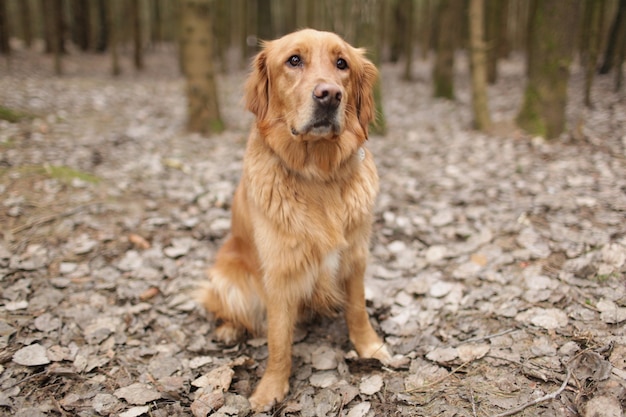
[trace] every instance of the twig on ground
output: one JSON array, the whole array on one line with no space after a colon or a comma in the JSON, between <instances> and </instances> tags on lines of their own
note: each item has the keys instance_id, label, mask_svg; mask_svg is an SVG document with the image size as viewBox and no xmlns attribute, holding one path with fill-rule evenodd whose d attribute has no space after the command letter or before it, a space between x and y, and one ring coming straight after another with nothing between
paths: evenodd
<instances>
[{"instance_id":1,"label":"twig on ground","mask_svg":"<svg viewBox=\"0 0 626 417\"><path fill-rule=\"evenodd\" d=\"M491 339L497 337L505 335L513 332L518 330L520 330L516 328L512 328L500 332L484 336L470 338L462 341L454 345L454 347L457 347L464 344L469 343L477 342Z\"/></svg>"},{"instance_id":2,"label":"twig on ground","mask_svg":"<svg viewBox=\"0 0 626 417\"><path fill-rule=\"evenodd\" d=\"M557 390L552 393L548 394L529 402L523 404L510 410L504 412L493 416L494 417L504 417L513 415L518 413L528 408L538 404L549 400L553 400L562 393L565 389L569 381L571 374L571 369L567 367L567 374L561 386Z\"/></svg>"},{"instance_id":3,"label":"twig on ground","mask_svg":"<svg viewBox=\"0 0 626 417\"><path fill-rule=\"evenodd\" d=\"M11 234L16 234L28 229L48 223L57 219L71 216L93 205L99 204L101 202L93 202L89 203L86 203L60 213L55 213L50 215L42 216L20 226L18 226L11 230Z\"/></svg>"},{"instance_id":4,"label":"twig on ground","mask_svg":"<svg viewBox=\"0 0 626 417\"><path fill-rule=\"evenodd\" d=\"M474 397L474 393L472 388L471 386L469 387L470 393L470 399L472 408L473 416L476 417L477 417L475 401Z\"/></svg>"}]
</instances>

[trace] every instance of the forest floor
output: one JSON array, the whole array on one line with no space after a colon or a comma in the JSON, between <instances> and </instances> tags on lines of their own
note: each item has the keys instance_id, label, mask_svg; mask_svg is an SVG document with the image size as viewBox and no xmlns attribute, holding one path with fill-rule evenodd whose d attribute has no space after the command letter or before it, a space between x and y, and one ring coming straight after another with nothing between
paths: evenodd
<instances>
[{"instance_id":1,"label":"forest floor","mask_svg":"<svg viewBox=\"0 0 626 417\"><path fill-rule=\"evenodd\" d=\"M343 319L321 319L299 329L294 348L294 368L289 396L271 415L302 416L492 416L507 413L528 416L623 416L626 392L626 92L613 93L611 76L597 79L593 92L595 108L582 107L582 75L576 70L571 83L567 134L552 142L526 136L512 124L523 92L523 62L513 59L501 64L499 82L489 90L491 110L498 127L489 136L472 130L466 64L459 60L456 102L432 99L428 62L416 62L413 82L400 81L401 66L387 65L382 68L384 103L389 129L387 136L372 136L367 144L376 158L381 178L370 262L366 278L368 305L373 323L397 356L393 367L354 357ZM184 133L185 111L184 82L178 74L174 49L149 54L144 74L127 68L120 78L110 78L107 56L75 55L65 58L65 76L52 76L50 57L18 51L9 62L0 63L0 104L22 112L22 120L0 124L0 416L164 416L249 415L247 397L257 382L267 359L266 340L256 338L227 348L212 341L213 324L192 298L229 227L229 206L239 175L250 118L241 101L245 70L233 70L219 79L222 109L228 131L210 138Z\"/></svg>"}]
</instances>

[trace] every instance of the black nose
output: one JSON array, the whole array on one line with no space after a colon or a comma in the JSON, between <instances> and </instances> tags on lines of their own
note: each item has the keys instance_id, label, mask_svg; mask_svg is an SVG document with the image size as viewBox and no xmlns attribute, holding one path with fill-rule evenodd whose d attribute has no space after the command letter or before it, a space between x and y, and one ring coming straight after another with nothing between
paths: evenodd
<instances>
[{"instance_id":1,"label":"black nose","mask_svg":"<svg viewBox=\"0 0 626 417\"><path fill-rule=\"evenodd\" d=\"M341 102L342 96L341 88L337 85L328 83L322 83L317 85L316 85L313 91L313 96L314 100L324 107L333 108L337 108Z\"/></svg>"}]
</instances>

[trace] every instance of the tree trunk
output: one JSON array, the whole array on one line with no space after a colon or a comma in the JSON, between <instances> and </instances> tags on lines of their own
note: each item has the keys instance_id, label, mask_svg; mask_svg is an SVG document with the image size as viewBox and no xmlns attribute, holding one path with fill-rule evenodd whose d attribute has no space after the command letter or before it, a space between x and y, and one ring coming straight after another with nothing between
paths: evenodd
<instances>
[{"instance_id":1,"label":"tree trunk","mask_svg":"<svg viewBox=\"0 0 626 417\"><path fill-rule=\"evenodd\" d=\"M439 4L437 23L436 48L436 60L433 68L434 96L454 100L454 62L455 42L454 31L450 29L454 27L454 5L452 0L441 0Z\"/></svg>"},{"instance_id":2,"label":"tree trunk","mask_svg":"<svg viewBox=\"0 0 626 417\"><path fill-rule=\"evenodd\" d=\"M470 0L469 7L469 18L471 61L472 87L472 103L475 127L482 131L488 131L491 127L491 121L488 108L487 87L487 72L486 57L487 53L483 30L484 26L484 0Z\"/></svg>"},{"instance_id":3,"label":"tree trunk","mask_svg":"<svg viewBox=\"0 0 626 417\"><path fill-rule=\"evenodd\" d=\"M411 4L412 0L394 0L391 4L392 11L391 11L393 22L391 29L390 27L391 35L390 55L389 58L391 62L397 62L406 51L405 45L408 40L407 35L409 29L411 28L410 13Z\"/></svg>"},{"instance_id":4,"label":"tree trunk","mask_svg":"<svg viewBox=\"0 0 626 417\"><path fill-rule=\"evenodd\" d=\"M51 18L51 45L54 58L54 71L56 75L61 75L63 72L62 60L63 46L63 0L49 0L48 6Z\"/></svg>"},{"instance_id":5,"label":"tree trunk","mask_svg":"<svg viewBox=\"0 0 626 417\"><path fill-rule=\"evenodd\" d=\"M19 7L20 21L22 28L22 34L26 47L30 48L32 44L33 35L31 21L32 17L31 14L30 1L21 1L18 3ZM0 26L6 26L1 24L0 24Z\"/></svg>"},{"instance_id":6,"label":"tree trunk","mask_svg":"<svg viewBox=\"0 0 626 417\"><path fill-rule=\"evenodd\" d=\"M586 107L592 107L591 93L591 89L598 59L601 39L601 33L602 23L604 19L604 11L606 4L606 0L585 0L584 11L584 24L583 29L586 35L581 38L581 50L583 57L583 62L585 71L584 100Z\"/></svg>"},{"instance_id":7,"label":"tree trunk","mask_svg":"<svg viewBox=\"0 0 626 417\"><path fill-rule=\"evenodd\" d=\"M111 56L111 63L112 65L111 70L113 76L119 76L121 73L121 68L119 60L119 54L118 47L119 37L118 12L118 4L117 0L107 0L106 4L107 8L106 12L108 33L108 45Z\"/></svg>"},{"instance_id":8,"label":"tree trunk","mask_svg":"<svg viewBox=\"0 0 626 417\"><path fill-rule=\"evenodd\" d=\"M75 44L83 51L87 51L90 46L90 31L89 6L85 0L73 0L72 5L73 18L72 33L72 37Z\"/></svg>"},{"instance_id":9,"label":"tree trunk","mask_svg":"<svg viewBox=\"0 0 626 417\"><path fill-rule=\"evenodd\" d=\"M257 0L256 4L257 8L257 35L260 40L272 40L274 37L273 29L271 1L269 0Z\"/></svg>"},{"instance_id":10,"label":"tree trunk","mask_svg":"<svg viewBox=\"0 0 626 417\"><path fill-rule=\"evenodd\" d=\"M518 125L530 133L550 139L557 138L565 129L565 113L567 97L567 89L573 52L574 36L578 21L579 2L575 0L542 0L537 2L531 15L530 20L532 29L529 39L529 60L528 73L529 77L524 96L523 104L517 119Z\"/></svg>"},{"instance_id":11,"label":"tree trunk","mask_svg":"<svg viewBox=\"0 0 626 417\"><path fill-rule=\"evenodd\" d=\"M213 37L211 17L211 0L183 0L182 5L182 21L181 42L187 88L188 116L187 127L189 131L207 134L223 131L224 126L220 116L216 86L212 62L213 58Z\"/></svg>"},{"instance_id":12,"label":"tree trunk","mask_svg":"<svg viewBox=\"0 0 626 417\"><path fill-rule=\"evenodd\" d=\"M626 58L626 39L622 39L621 46L618 51L616 62L616 67L617 69L615 79L615 87L614 91L617 92L620 90L623 84L623 72L622 67L624 62Z\"/></svg>"},{"instance_id":13,"label":"tree trunk","mask_svg":"<svg viewBox=\"0 0 626 417\"><path fill-rule=\"evenodd\" d=\"M497 65L500 49L499 45L501 41L502 32L500 28L505 25L505 20L503 15L505 3L503 0L486 0L484 11L485 19L482 19L484 23L486 48L487 64L487 79L489 84L495 84L497 80ZM471 18L470 25L471 27Z\"/></svg>"},{"instance_id":14,"label":"tree trunk","mask_svg":"<svg viewBox=\"0 0 626 417\"><path fill-rule=\"evenodd\" d=\"M102 53L106 51L108 46L109 38L110 37L108 25L110 20L109 16L110 12L109 7L109 3L114 0L98 0L96 4L97 8L97 13L98 19L96 51Z\"/></svg>"},{"instance_id":15,"label":"tree trunk","mask_svg":"<svg viewBox=\"0 0 626 417\"><path fill-rule=\"evenodd\" d=\"M379 24L380 20L381 4L380 0L363 0L358 6L352 9L354 18L357 23L356 31L357 45L366 47L369 57L378 68L380 64L380 28ZM376 118L371 127L372 132L383 135L387 132L386 120L382 104L382 93L380 80L374 85L374 95L376 106Z\"/></svg>"},{"instance_id":16,"label":"tree trunk","mask_svg":"<svg viewBox=\"0 0 626 417\"><path fill-rule=\"evenodd\" d=\"M140 0L131 0L130 4L131 14L131 18L133 30L133 59L134 65L136 70L141 71L144 67L143 50L142 29L140 9Z\"/></svg>"},{"instance_id":17,"label":"tree trunk","mask_svg":"<svg viewBox=\"0 0 626 417\"><path fill-rule=\"evenodd\" d=\"M403 0L404 8L404 12L407 16L407 20L408 24L404 36L405 37L404 44L404 52L405 62L403 74L403 79L409 82L412 78L414 39L415 35L414 30L415 22L414 9L414 0Z\"/></svg>"},{"instance_id":18,"label":"tree trunk","mask_svg":"<svg viewBox=\"0 0 626 417\"><path fill-rule=\"evenodd\" d=\"M150 39L152 44L158 44L162 43L164 38L163 33L163 20L162 18L163 14L160 0L154 0L151 5L150 10L151 19L150 32Z\"/></svg>"},{"instance_id":19,"label":"tree trunk","mask_svg":"<svg viewBox=\"0 0 626 417\"><path fill-rule=\"evenodd\" d=\"M234 22L230 15L231 7L228 2L217 0L213 0L212 6L213 10L211 14L212 18L212 24L214 35L214 61L217 65L216 71L222 73L227 72L227 52L230 48L231 45L230 28Z\"/></svg>"},{"instance_id":20,"label":"tree trunk","mask_svg":"<svg viewBox=\"0 0 626 417\"><path fill-rule=\"evenodd\" d=\"M612 68L617 54L620 49L620 44L623 43L626 36L626 0L620 0L617 13L611 27L609 39L605 51L603 63L599 71L600 74L606 74L610 72Z\"/></svg>"},{"instance_id":21,"label":"tree trunk","mask_svg":"<svg viewBox=\"0 0 626 417\"><path fill-rule=\"evenodd\" d=\"M0 0L0 53L4 54L9 55L10 51L9 38L8 21L6 0Z\"/></svg>"},{"instance_id":22,"label":"tree trunk","mask_svg":"<svg viewBox=\"0 0 626 417\"><path fill-rule=\"evenodd\" d=\"M420 31L420 39L421 55L422 59L426 59L432 47L433 33L433 27L432 23L434 19L432 17L432 8L433 10L432 0L424 0L419 7L419 19L418 19Z\"/></svg>"}]
</instances>

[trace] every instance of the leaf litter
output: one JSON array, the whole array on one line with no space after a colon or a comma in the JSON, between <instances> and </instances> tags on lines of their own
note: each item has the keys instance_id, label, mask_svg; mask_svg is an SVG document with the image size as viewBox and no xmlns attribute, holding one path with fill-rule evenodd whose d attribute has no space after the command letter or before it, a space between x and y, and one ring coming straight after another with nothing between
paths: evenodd
<instances>
[{"instance_id":1,"label":"leaf litter","mask_svg":"<svg viewBox=\"0 0 626 417\"><path fill-rule=\"evenodd\" d=\"M618 416L626 401L625 334L626 310L626 129L624 92L613 93L609 78L599 77L594 88L599 99L593 109L582 108L582 73L577 69L571 82L568 121L582 120L583 139L564 138L554 142L527 137L511 126L489 136L472 130L467 81L459 83L455 102L430 99L428 62L420 62L415 69L418 82L399 82L400 67L383 66L384 97L389 133L385 138L372 136L367 144L377 159L381 181L366 286L369 312L396 356L391 367L354 357L342 319L317 319L297 331L290 395L273 415L332 416L417 415L552 415ZM0 125L0 218L4 228L0 249L0 412L11 415L230 416L251 414L247 399L262 373L267 357L266 340L257 339L226 348L212 341L213 324L194 301L194 294L229 227L229 206L238 177L251 116L240 107L244 72L220 75L223 115L230 129L212 139L184 133L185 101L174 58L162 52L152 57L161 63L143 77L125 76L112 81L103 72L105 57L68 56L71 76L54 79L34 55L23 51L12 58L16 69L0 80L0 99L6 106L44 116ZM515 59L503 63L501 81L489 90L492 114L498 124L514 118L521 98L523 65Z\"/></svg>"}]
</instances>

